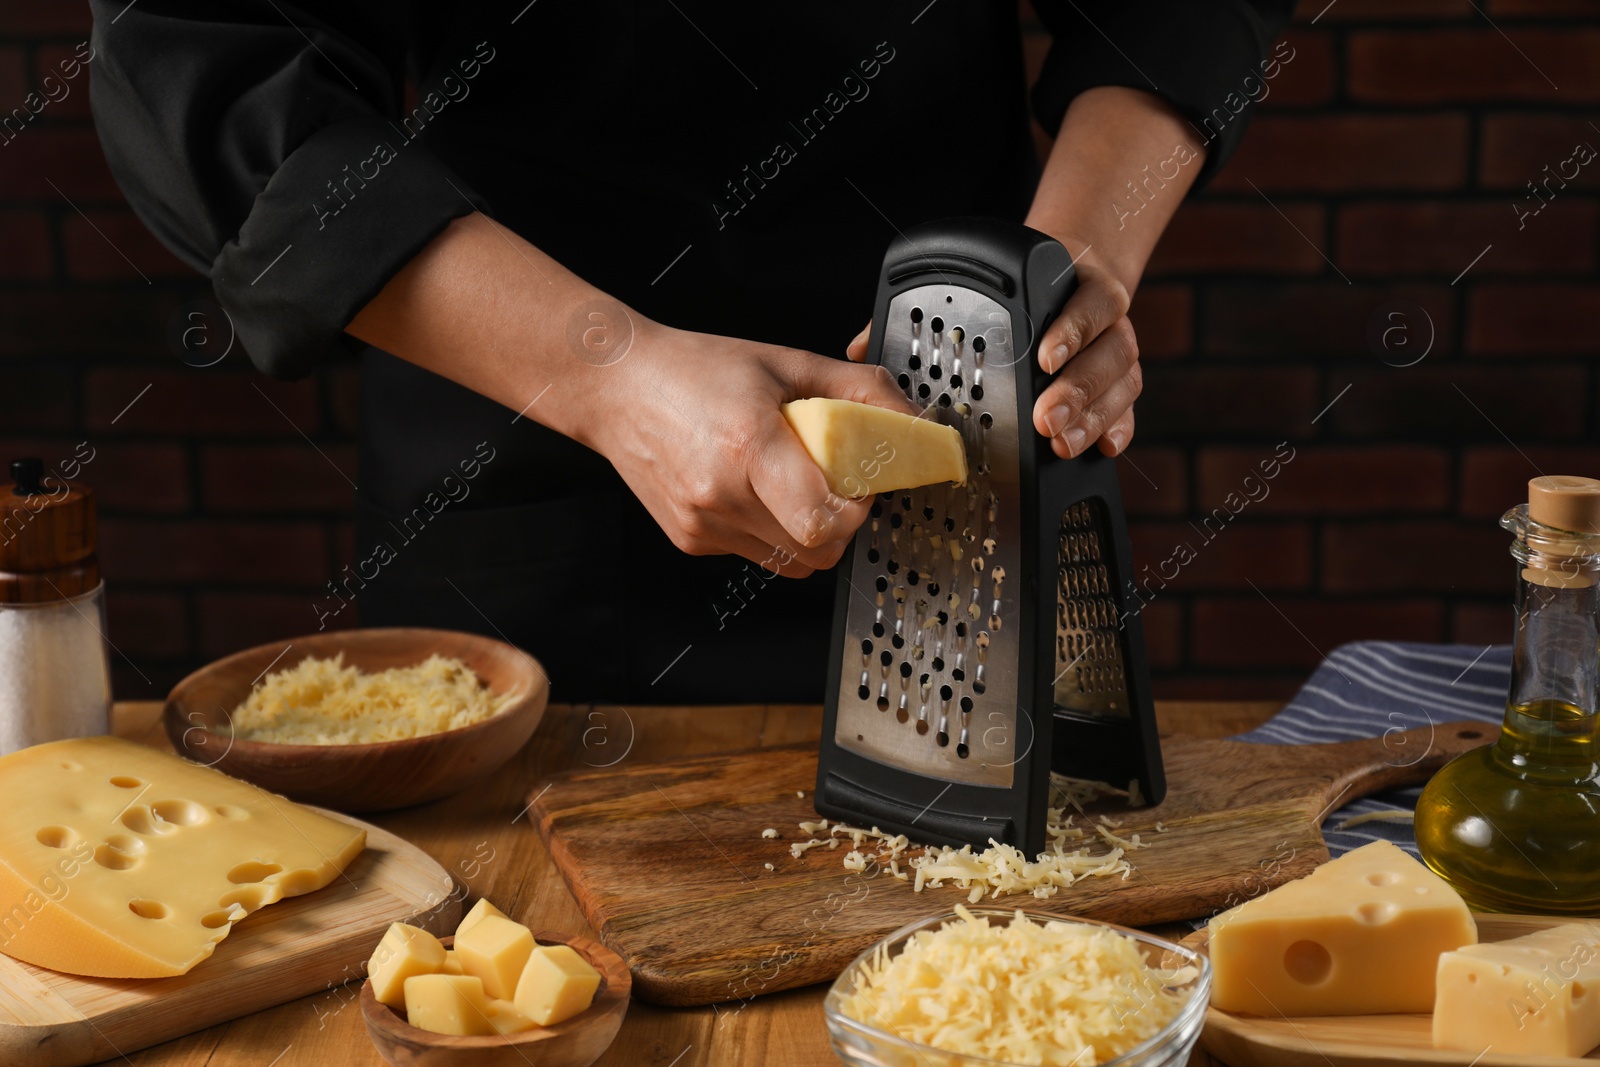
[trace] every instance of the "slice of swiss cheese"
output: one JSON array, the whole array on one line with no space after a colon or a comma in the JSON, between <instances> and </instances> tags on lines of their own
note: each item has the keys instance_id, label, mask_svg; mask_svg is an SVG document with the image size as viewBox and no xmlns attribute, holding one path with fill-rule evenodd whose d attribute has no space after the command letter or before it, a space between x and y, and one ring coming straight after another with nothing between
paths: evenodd
<instances>
[{"instance_id":1,"label":"slice of swiss cheese","mask_svg":"<svg viewBox=\"0 0 1600 1067\"><path fill-rule=\"evenodd\" d=\"M967 475L967 459L963 438L957 428L877 406L830 398L810 398L783 404L782 413L814 461L821 468L833 493L856 499L878 493L945 482L965 483Z\"/></svg>"},{"instance_id":2,"label":"slice of swiss cheese","mask_svg":"<svg viewBox=\"0 0 1600 1067\"><path fill-rule=\"evenodd\" d=\"M338 876L365 847L366 832L213 770L131 742L107 736L41 744L0 758L0 794L6 801L4 825L0 825L0 953L53 970L98 977L139 978L181 975L208 957L238 919L279 899L318 890Z\"/></svg>"},{"instance_id":3,"label":"slice of swiss cheese","mask_svg":"<svg viewBox=\"0 0 1600 1067\"><path fill-rule=\"evenodd\" d=\"M1501 942L1466 946L1440 956L1433 1021L1433 1047L1481 1054L1486 1050L1501 1056L1583 1057L1600 1044L1600 924L1572 922Z\"/></svg>"},{"instance_id":4,"label":"slice of swiss cheese","mask_svg":"<svg viewBox=\"0 0 1600 1067\"><path fill-rule=\"evenodd\" d=\"M1476 925L1465 903L1447 883L1393 844L1382 840L1360 847L1316 869L1313 873L1212 918L1208 951L1214 968L1211 1005L1221 1010L1272 1017L1427 1012L1433 1009L1436 971L1440 955L1477 942Z\"/></svg>"}]
</instances>

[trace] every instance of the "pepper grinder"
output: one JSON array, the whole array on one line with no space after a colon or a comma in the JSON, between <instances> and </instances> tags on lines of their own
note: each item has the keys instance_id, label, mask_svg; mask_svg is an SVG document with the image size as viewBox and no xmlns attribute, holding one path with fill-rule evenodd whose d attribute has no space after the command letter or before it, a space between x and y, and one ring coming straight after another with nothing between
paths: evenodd
<instances>
[{"instance_id":1,"label":"pepper grinder","mask_svg":"<svg viewBox=\"0 0 1600 1067\"><path fill-rule=\"evenodd\" d=\"M1516 618L1511 682L1502 732L1497 742L1463 755L1441 769L1423 791L1416 812L1417 841L1424 860L1477 910L1600 915L1600 809L1595 786L1600 777L1600 479L1555 476L1534 478L1529 484L1529 502L1506 513L1499 523L1516 537L1510 550L1517 563Z\"/></svg>"},{"instance_id":2,"label":"pepper grinder","mask_svg":"<svg viewBox=\"0 0 1600 1067\"><path fill-rule=\"evenodd\" d=\"M110 679L104 628L103 584L95 555L97 526L95 502L90 487L45 474L42 460L26 457L10 463L11 485L0 485L0 755L47 741L109 733Z\"/></svg>"}]
</instances>

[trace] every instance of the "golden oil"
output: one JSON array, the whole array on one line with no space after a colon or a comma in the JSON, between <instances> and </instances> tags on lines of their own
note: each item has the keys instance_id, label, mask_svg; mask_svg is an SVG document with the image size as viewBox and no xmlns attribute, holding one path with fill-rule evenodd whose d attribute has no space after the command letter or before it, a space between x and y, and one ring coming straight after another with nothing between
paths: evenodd
<instances>
[{"instance_id":1,"label":"golden oil","mask_svg":"<svg viewBox=\"0 0 1600 1067\"><path fill-rule=\"evenodd\" d=\"M1457 758L1439 771L1423 790L1416 812L1416 837L1423 860L1477 910L1600 916L1600 480L1543 476L1530 482L1530 503L1507 512L1500 524L1516 536L1510 550L1518 565L1512 675L1502 731L1496 742Z\"/></svg>"}]
</instances>

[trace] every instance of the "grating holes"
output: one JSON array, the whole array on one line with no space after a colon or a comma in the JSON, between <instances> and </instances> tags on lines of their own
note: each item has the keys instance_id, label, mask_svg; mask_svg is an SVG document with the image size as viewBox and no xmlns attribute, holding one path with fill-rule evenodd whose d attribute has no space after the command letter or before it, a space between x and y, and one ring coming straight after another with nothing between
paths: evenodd
<instances>
[{"instance_id":1,"label":"grating holes","mask_svg":"<svg viewBox=\"0 0 1600 1067\"><path fill-rule=\"evenodd\" d=\"M952 678L954 681L959 683L965 681L965 671L961 668L956 668L951 673Z\"/></svg>"},{"instance_id":2,"label":"grating holes","mask_svg":"<svg viewBox=\"0 0 1600 1067\"><path fill-rule=\"evenodd\" d=\"M934 582L929 582L927 589L930 596L938 596L940 586Z\"/></svg>"},{"instance_id":3,"label":"grating holes","mask_svg":"<svg viewBox=\"0 0 1600 1067\"><path fill-rule=\"evenodd\" d=\"M909 390L911 383L911 379L909 374L903 372L897 376L897 382L903 390Z\"/></svg>"},{"instance_id":4,"label":"grating holes","mask_svg":"<svg viewBox=\"0 0 1600 1067\"><path fill-rule=\"evenodd\" d=\"M956 750L958 757L962 759L968 758L970 751L969 746L964 742L958 744Z\"/></svg>"},{"instance_id":5,"label":"grating holes","mask_svg":"<svg viewBox=\"0 0 1600 1067\"><path fill-rule=\"evenodd\" d=\"M980 353L986 350L986 341L984 337L980 335L973 338L971 348L976 352Z\"/></svg>"},{"instance_id":6,"label":"grating holes","mask_svg":"<svg viewBox=\"0 0 1600 1067\"><path fill-rule=\"evenodd\" d=\"M983 400L984 391L981 384L974 384L970 392L970 394L974 400Z\"/></svg>"},{"instance_id":7,"label":"grating holes","mask_svg":"<svg viewBox=\"0 0 1600 1067\"><path fill-rule=\"evenodd\" d=\"M880 561L881 555L878 549L874 548L870 548L867 553L867 559L869 563L875 564Z\"/></svg>"},{"instance_id":8,"label":"grating holes","mask_svg":"<svg viewBox=\"0 0 1600 1067\"><path fill-rule=\"evenodd\" d=\"M949 384L952 389L960 391L962 384L962 380L959 374L953 374L949 380ZM963 412L963 414L967 414L967 412Z\"/></svg>"},{"instance_id":9,"label":"grating holes","mask_svg":"<svg viewBox=\"0 0 1600 1067\"><path fill-rule=\"evenodd\" d=\"M922 673L919 678L919 686L924 688L930 685L931 679L931 675L928 673Z\"/></svg>"},{"instance_id":10,"label":"grating holes","mask_svg":"<svg viewBox=\"0 0 1600 1067\"><path fill-rule=\"evenodd\" d=\"M925 520L931 520L934 516L934 508L930 505L925 505L922 510L923 516Z\"/></svg>"},{"instance_id":11,"label":"grating holes","mask_svg":"<svg viewBox=\"0 0 1600 1067\"><path fill-rule=\"evenodd\" d=\"M943 408L949 408L951 404L951 399L949 393L942 393L938 399L939 406Z\"/></svg>"},{"instance_id":12,"label":"grating holes","mask_svg":"<svg viewBox=\"0 0 1600 1067\"><path fill-rule=\"evenodd\" d=\"M904 647L905 642L903 636L896 634L891 637L891 643L895 649L900 649Z\"/></svg>"},{"instance_id":13,"label":"grating holes","mask_svg":"<svg viewBox=\"0 0 1600 1067\"><path fill-rule=\"evenodd\" d=\"M883 576L879 576L876 580L875 585L877 592L887 592L888 584L887 578Z\"/></svg>"},{"instance_id":14,"label":"grating holes","mask_svg":"<svg viewBox=\"0 0 1600 1067\"><path fill-rule=\"evenodd\" d=\"M870 517L877 518L881 517L883 511L881 501L875 501L872 505L869 511Z\"/></svg>"},{"instance_id":15,"label":"grating holes","mask_svg":"<svg viewBox=\"0 0 1600 1067\"><path fill-rule=\"evenodd\" d=\"M912 668L909 661L902 661L900 668L900 673L903 678L909 678L912 673Z\"/></svg>"},{"instance_id":16,"label":"grating holes","mask_svg":"<svg viewBox=\"0 0 1600 1067\"><path fill-rule=\"evenodd\" d=\"M875 637L883 637L885 632L885 628L882 622L877 622L873 624L872 631Z\"/></svg>"},{"instance_id":17,"label":"grating holes","mask_svg":"<svg viewBox=\"0 0 1600 1067\"><path fill-rule=\"evenodd\" d=\"M864 655L869 655L873 650L873 644L871 639L863 639L861 643L861 648Z\"/></svg>"},{"instance_id":18,"label":"grating holes","mask_svg":"<svg viewBox=\"0 0 1600 1067\"><path fill-rule=\"evenodd\" d=\"M943 672L945 664L943 658L939 656L935 656L931 665L933 670L937 672Z\"/></svg>"},{"instance_id":19,"label":"grating holes","mask_svg":"<svg viewBox=\"0 0 1600 1067\"><path fill-rule=\"evenodd\" d=\"M944 329L944 320L939 316L934 316L929 324L934 332L942 332ZM951 297L946 296L947 303L951 302Z\"/></svg>"},{"instance_id":20,"label":"grating holes","mask_svg":"<svg viewBox=\"0 0 1600 1067\"><path fill-rule=\"evenodd\" d=\"M955 630L957 637L963 638L967 636L968 630L965 622L958 622L955 628Z\"/></svg>"},{"instance_id":21,"label":"grating holes","mask_svg":"<svg viewBox=\"0 0 1600 1067\"><path fill-rule=\"evenodd\" d=\"M891 652L887 650L883 650L880 657L880 661L883 666L887 667L891 665L893 660Z\"/></svg>"},{"instance_id":22,"label":"grating holes","mask_svg":"<svg viewBox=\"0 0 1600 1067\"><path fill-rule=\"evenodd\" d=\"M907 573L907 580L908 584L914 586L918 584L920 577L917 571L912 570Z\"/></svg>"},{"instance_id":23,"label":"grating holes","mask_svg":"<svg viewBox=\"0 0 1600 1067\"><path fill-rule=\"evenodd\" d=\"M911 355L908 360L908 365L912 371L920 370L922 364L920 356L916 355Z\"/></svg>"},{"instance_id":24,"label":"grating holes","mask_svg":"<svg viewBox=\"0 0 1600 1067\"><path fill-rule=\"evenodd\" d=\"M953 695L953 690L951 686L947 684L941 686L940 693L941 699L946 702L952 699Z\"/></svg>"},{"instance_id":25,"label":"grating holes","mask_svg":"<svg viewBox=\"0 0 1600 1067\"><path fill-rule=\"evenodd\" d=\"M858 687L858 699L865 701L869 699L871 695L870 688L866 685L862 685Z\"/></svg>"},{"instance_id":26,"label":"grating holes","mask_svg":"<svg viewBox=\"0 0 1600 1067\"><path fill-rule=\"evenodd\" d=\"M885 712L889 710L890 702L886 696L880 696L877 701L877 709L881 712Z\"/></svg>"},{"instance_id":27,"label":"grating holes","mask_svg":"<svg viewBox=\"0 0 1600 1067\"><path fill-rule=\"evenodd\" d=\"M926 720L921 720L919 719L917 723L916 730L917 734L925 736L929 731L930 727Z\"/></svg>"},{"instance_id":28,"label":"grating holes","mask_svg":"<svg viewBox=\"0 0 1600 1067\"><path fill-rule=\"evenodd\" d=\"M896 715L897 721L902 724L908 722L909 718L909 713L907 709L903 707L898 709Z\"/></svg>"},{"instance_id":29,"label":"grating holes","mask_svg":"<svg viewBox=\"0 0 1600 1067\"><path fill-rule=\"evenodd\" d=\"M156 920L167 918L168 908L159 901L144 899L135 899L130 901L128 906L130 911L141 918Z\"/></svg>"},{"instance_id":30,"label":"grating holes","mask_svg":"<svg viewBox=\"0 0 1600 1067\"><path fill-rule=\"evenodd\" d=\"M949 621L949 616L948 612L942 610L937 613L936 617L940 626L948 625Z\"/></svg>"},{"instance_id":31,"label":"grating holes","mask_svg":"<svg viewBox=\"0 0 1600 1067\"><path fill-rule=\"evenodd\" d=\"M899 569L899 563L895 560L891 560L887 562L886 567L887 572L892 575L898 573Z\"/></svg>"},{"instance_id":32,"label":"grating holes","mask_svg":"<svg viewBox=\"0 0 1600 1067\"><path fill-rule=\"evenodd\" d=\"M917 393L920 398L926 400L931 394L931 387L926 383L918 384Z\"/></svg>"},{"instance_id":33,"label":"grating holes","mask_svg":"<svg viewBox=\"0 0 1600 1067\"><path fill-rule=\"evenodd\" d=\"M897 511L891 513L889 517L890 528L897 529L901 528L903 521L901 513Z\"/></svg>"},{"instance_id":34,"label":"grating holes","mask_svg":"<svg viewBox=\"0 0 1600 1067\"><path fill-rule=\"evenodd\" d=\"M910 318L913 323L919 323L923 320L924 314L920 306L914 306L910 312Z\"/></svg>"},{"instance_id":35,"label":"grating holes","mask_svg":"<svg viewBox=\"0 0 1600 1067\"><path fill-rule=\"evenodd\" d=\"M936 735L937 744L942 747L948 747L950 739L948 733L941 730Z\"/></svg>"},{"instance_id":36,"label":"grating holes","mask_svg":"<svg viewBox=\"0 0 1600 1067\"><path fill-rule=\"evenodd\" d=\"M953 518L947 516L944 520L944 527L947 532L953 533L955 530L955 522Z\"/></svg>"},{"instance_id":37,"label":"grating holes","mask_svg":"<svg viewBox=\"0 0 1600 1067\"><path fill-rule=\"evenodd\" d=\"M942 375L942 368L936 363L929 366L928 373L929 377L934 380L940 379Z\"/></svg>"},{"instance_id":38,"label":"grating holes","mask_svg":"<svg viewBox=\"0 0 1600 1067\"><path fill-rule=\"evenodd\" d=\"M973 692L978 695L983 695L986 691L986 683L980 680L978 680L973 682Z\"/></svg>"},{"instance_id":39,"label":"grating holes","mask_svg":"<svg viewBox=\"0 0 1600 1067\"><path fill-rule=\"evenodd\" d=\"M973 710L974 703L970 696L964 695L959 702L960 710L964 713L969 713Z\"/></svg>"},{"instance_id":40,"label":"grating holes","mask_svg":"<svg viewBox=\"0 0 1600 1067\"><path fill-rule=\"evenodd\" d=\"M980 426L984 429L992 428L993 422L993 416L988 412L983 412L979 417Z\"/></svg>"}]
</instances>

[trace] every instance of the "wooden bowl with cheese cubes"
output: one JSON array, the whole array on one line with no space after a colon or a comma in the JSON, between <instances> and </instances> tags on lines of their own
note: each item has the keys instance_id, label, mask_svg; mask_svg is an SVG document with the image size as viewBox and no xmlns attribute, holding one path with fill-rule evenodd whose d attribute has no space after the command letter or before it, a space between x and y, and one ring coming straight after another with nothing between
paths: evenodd
<instances>
[{"instance_id":1,"label":"wooden bowl with cheese cubes","mask_svg":"<svg viewBox=\"0 0 1600 1067\"><path fill-rule=\"evenodd\" d=\"M457 793L481 781L522 748L543 718L550 687L542 667L527 653L503 641L468 633L420 628L373 628L296 637L232 654L186 677L169 693L163 726L178 754L297 801L347 812L383 811L420 804Z\"/></svg>"},{"instance_id":2,"label":"wooden bowl with cheese cubes","mask_svg":"<svg viewBox=\"0 0 1600 1067\"><path fill-rule=\"evenodd\" d=\"M360 998L365 1024L380 1057L395 1067L588 1067L608 1049L619 1031L631 996L631 976L622 958L591 938L550 932L533 932L482 900L465 916L454 937L437 938L408 924L394 924L374 952Z\"/></svg>"}]
</instances>

